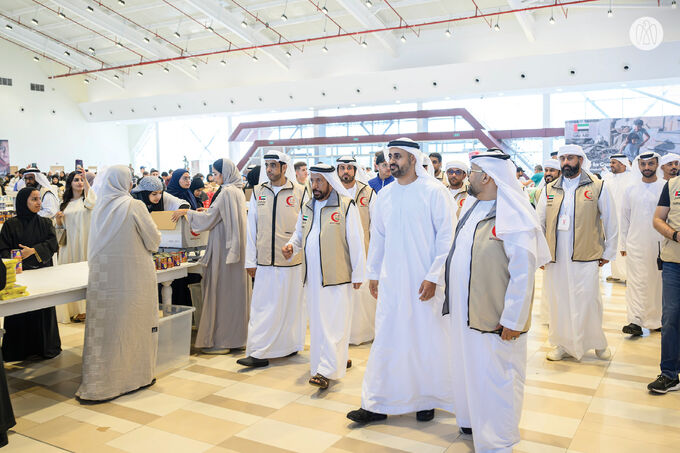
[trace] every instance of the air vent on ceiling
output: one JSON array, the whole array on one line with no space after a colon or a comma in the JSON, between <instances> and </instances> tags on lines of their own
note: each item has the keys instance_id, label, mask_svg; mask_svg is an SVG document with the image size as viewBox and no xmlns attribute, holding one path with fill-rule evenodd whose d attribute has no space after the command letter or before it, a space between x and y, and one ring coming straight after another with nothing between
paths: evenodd
<instances>
[{"instance_id":1,"label":"air vent on ceiling","mask_svg":"<svg viewBox=\"0 0 680 453\"><path fill-rule=\"evenodd\" d=\"M30 86L31 91L35 91L44 92L45 90L45 88L43 84L41 84L31 83Z\"/></svg>"},{"instance_id":2,"label":"air vent on ceiling","mask_svg":"<svg viewBox=\"0 0 680 453\"><path fill-rule=\"evenodd\" d=\"M12 79L8 78L0 78L0 86L12 86Z\"/></svg>"}]
</instances>

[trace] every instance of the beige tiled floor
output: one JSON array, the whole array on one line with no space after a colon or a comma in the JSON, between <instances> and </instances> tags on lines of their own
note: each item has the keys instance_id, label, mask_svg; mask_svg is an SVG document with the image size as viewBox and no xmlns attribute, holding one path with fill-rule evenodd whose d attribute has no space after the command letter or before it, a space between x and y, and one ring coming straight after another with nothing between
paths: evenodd
<instances>
[{"instance_id":1,"label":"beige tiled floor","mask_svg":"<svg viewBox=\"0 0 680 453\"><path fill-rule=\"evenodd\" d=\"M371 345L350 348L353 365L344 379L323 393L307 384L309 369L307 350L295 357L273 361L269 368L247 371L235 364L240 355L212 356L194 354L187 366L162 375L153 387L104 404L82 406L72 398L79 383L83 325L61 325L64 353L54 360L6 365L18 425L10 433L10 444L5 451L34 453L63 451L102 452L312 452L472 452L471 438L459 435L454 414L438 411L434 422L418 424L413 414L390 418L385 422L357 429L345 417L346 412L360 405L361 383ZM598 361L591 351L580 363L571 360L555 363L545 361L547 328L536 320L530 333L526 393L521 427L522 441L515 450L529 453L578 452L677 452L680 441L680 393L657 396L647 393L646 384L658 374L660 333L632 340L619 333L625 321L624 286L602 283L605 305L605 330L614 354L611 362ZM539 301L541 285L539 272L536 295Z\"/></svg>"}]
</instances>

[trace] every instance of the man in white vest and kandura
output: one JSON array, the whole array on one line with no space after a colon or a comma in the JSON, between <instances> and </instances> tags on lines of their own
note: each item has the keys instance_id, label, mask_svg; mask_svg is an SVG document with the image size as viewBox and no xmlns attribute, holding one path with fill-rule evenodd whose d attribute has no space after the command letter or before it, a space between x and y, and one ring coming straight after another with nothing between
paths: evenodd
<instances>
[{"instance_id":1,"label":"man in white vest and kandura","mask_svg":"<svg viewBox=\"0 0 680 453\"><path fill-rule=\"evenodd\" d=\"M259 185L255 186L249 203L245 268L249 275L255 279L251 301L246 350L246 357L236 361L239 365L250 367L263 367L269 365L269 359L291 356L304 349L306 322L301 279L301 267L302 257L298 253L291 261L283 257L282 250L295 228L303 200L304 188L295 182L295 174L289 160L289 156L279 151L267 151L264 156Z\"/></svg>"},{"instance_id":2,"label":"man in white vest and kandura","mask_svg":"<svg viewBox=\"0 0 680 453\"><path fill-rule=\"evenodd\" d=\"M545 265L545 275L544 290L549 292L548 296L550 305L549 340L554 347L546 356L547 360L557 361L570 356L579 361L588 350L594 349L598 359L607 360L612 356L603 329L603 308L599 280L599 267L616 258L618 243L618 223L613 201L606 183L589 172L590 162L581 147L577 145L565 145L560 148L558 153L562 174L558 179L547 185L537 207L537 211L551 252L551 262Z\"/></svg>"},{"instance_id":3,"label":"man in white vest and kandura","mask_svg":"<svg viewBox=\"0 0 680 453\"><path fill-rule=\"evenodd\" d=\"M287 259L302 250L302 274L309 316L310 338L310 357L311 377L309 383L322 389L328 388L330 381L342 378L352 363L348 358L348 351L354 298L352 293L360 288L366 277L364 241L360 215L351 196L341 183L334 167L326 164L317 164L310 168L309 180L313 198L303 204L294 232L282 251Z\"/></svg>"}]
</instances>

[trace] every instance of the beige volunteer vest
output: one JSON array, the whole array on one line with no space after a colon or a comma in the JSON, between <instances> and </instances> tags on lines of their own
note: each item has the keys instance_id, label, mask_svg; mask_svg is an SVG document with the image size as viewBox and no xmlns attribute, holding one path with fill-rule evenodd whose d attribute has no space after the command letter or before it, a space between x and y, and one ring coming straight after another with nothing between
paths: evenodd
<instances>
[{"instance_id":1,"label":"beige volunteer vest","mask_svg":"<svg viewBox=\"0 0 680 453\"><path fill-rule=\"evenodd\" d=\"M668 185L670 202L670 210L666 222L673 230L678 231L680 230L680 177L676 176L668 181ZM664 241L661 253L661 259L666 262L680 263L680 243L665 238Z\"/></svg>"},{"instance_id":2,"label":"beige volunteer vest","mask_svg":"<svg viewBox=\"0 0 680 453\"><path fill-rule=\"evenodd\" d=\"M320 211L320 237L319 241L322 281L322 287L351 283L352 269L348 243L346 237L346 218L349 208L354 202L351 198L338 195L336 191L332 190L326 204ZM307 277L306 248L307 238L311 230L314 219L314 204L317 200L311 199L302 206L302 266L303 284L306 283Z\"/></svg>"},{"instance_id":3,"label":"beige volunteer vest","mask_svg":"<svg viewBox=\"0 0 680 453\"><path fill-rule=\"evenodd\" d=\"M574 242L571 260L583 262L595 261L601 258L604 250L604 233L598 205L598 201L602 190L603 181L582 170L575 194L573 222ZM563 175L546 186L543 192L546 199L546 238L551 252L552 262L556 261L556 250L558 221L560 209L564 198L564 191L562 187Z\"/></svg>"},{"instance_id":4,"label":"beige volunteer vest","mask_svg":"<svg viewBox=\"0 0 680 453\"><path fill-rule=\"evenodd\" d=\"M274 266L287 267L299 265L302 261L301 254L295 255L290 262L283 257L282 249L294 233L303 197L304 188L299 185L288 180L276 195L273 190L269 181L256 186L253 190L257 205L257 232L256 236L257 264L261 266Z\"/></svg>"},{"instance_id":5,"label":"beige volunteer vest","mask_svg":"<svg viewBox=\"0 0 680 453\"><path fill-rule=\"evenodd\" d=\"M509 260L504 250L503 241L497 238L495 234L496 204L494 204L487 216L476 224L473 239L470 266L470 277L468 285L468 317L467 324L472 329L487 333L501 333L497 330L505 305L505 296L510 279L510 275L508 270ZM465 224L466 219L474 209L474 204L459 223L456 229L456 237L446 262L446 295L443 310L443 315L449 314L449 276L452 256L455 249L457 236L460 230ZM521 332L525 333L529 330L531 318L530 314Z\"/></svg>"},{"instance_id":6,"label":"beige volunteer vest","mask_svg":"<svg viewBox=\"0 0 680 453\"><path fill-rule=\"evenodd\" d=\"M469 184L467 180L465 180L462 187L460 191L454 195L454 199L456 204L456 218L458 218L463 205L468 195L468 190ZM451 190L450 187L449 185L449 190Z\"/></svg>"},{"instance_id":7,"label":"beige volunteer vest","mask_svg":"<svg viewBox=\"0 0 680 453\"><path fill-rule=\"evenodd\" d=\"M354 201L359 213L364 234L364 238L366 253L368 250L370 235L370 203L372 198L375 194L371 187L356 180L356 185L357 189L355 194Z\"/></svg>"}]
</instances>

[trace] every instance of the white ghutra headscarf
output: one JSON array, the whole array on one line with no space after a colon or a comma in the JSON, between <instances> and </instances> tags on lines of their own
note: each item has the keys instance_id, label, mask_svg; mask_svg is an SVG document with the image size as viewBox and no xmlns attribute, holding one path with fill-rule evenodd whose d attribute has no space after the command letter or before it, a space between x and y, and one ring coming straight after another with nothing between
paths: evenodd
<instances>
[{"instance_id":1,"label":"white ghutra headscarf","mask_svg":"<svg viewBox=\"0 0 680 453\"><path fill-rule=\"evenodd\" d=\"M322 176L331 186L338 194L347 197L351 198L350 194L344 186L338 176L335 167L331 165L321 163L312 166L309 170L310 175L313 174L318 174Z\"/></svg>"},{"instance_id":2,"label":"white ghutra headscarf","mask_svg":"<svg viewBox=\"0 0 680 453\"><path fill-rule=\"evenodd\" d=\"M289 180L294 183L296 182L296 177L293 164L291 166L290 156L283 152L275 150L270 151L266 151L261 160L261 165L258 184L261 184L269 180L266 171L266 161L270 160L279 162L287 165L285 173L285 177Z\"/></svg>"},{"instance_id":3,"label":"white ghutra headscarf","mask_svg":"<svg viewBox=\"0 0 680 453\"><path fill-rule=\"evenodd\" d=\"M390 141L387 146L387 153L389 156L389 150L392 148L396 148L411 154L416 158L415 170L418 177L423 177L425 178L430 177L434 178L433 174L431 175L423 166L423 155L418 144L414 141L408 138L400 138L396 140ZM386 156L387 161L388 156Z\"/></svg>"},{"instance_id":4,"label":"white ghutra headscarf","mask_svg":"<svg viewBox=\"0 0 680 453\"><path fill-rule=\"evenodd\" d=\"M345 164L354 166L355 170L355 178L356 180L365 184L368 184L369 178L364 168L359 165L358 164L355 157L351 156L343 156L338 158L336 162L338 164Z\"/></svg>"}]
</instances>

